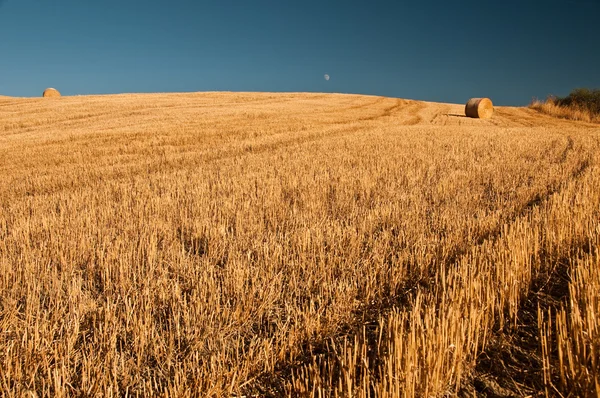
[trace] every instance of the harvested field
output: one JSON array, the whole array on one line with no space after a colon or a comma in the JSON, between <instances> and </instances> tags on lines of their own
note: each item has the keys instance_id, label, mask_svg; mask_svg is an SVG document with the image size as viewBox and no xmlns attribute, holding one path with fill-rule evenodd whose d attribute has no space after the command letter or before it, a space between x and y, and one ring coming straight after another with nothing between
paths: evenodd
<instances>
[{"instance_id":1,"label":"harvested field","mask_svg":"<svg viewBox=\"0 0 600 398\"><path fill-rule=\"evenodd\" d=\"M6 396L152 396L299 396L382 397L576 395L600 395L600 299L598 294L600 257L600 129L598 125L553 118L530 109L497 107L491 120L465 118L464 105L429 103L379 97L321 94L200 93L64 97L59 100L0 98L0 370L0 391Z\"/></svg>"}]
</instances>

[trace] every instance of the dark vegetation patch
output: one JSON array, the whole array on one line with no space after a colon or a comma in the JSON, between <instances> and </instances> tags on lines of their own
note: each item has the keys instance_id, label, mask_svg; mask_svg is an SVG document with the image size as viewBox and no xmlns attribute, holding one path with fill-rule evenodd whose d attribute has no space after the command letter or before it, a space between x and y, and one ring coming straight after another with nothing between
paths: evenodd
<instances>
[{"instance_id":1,"label":"dark vegetation patch","mask_svg":"<svg viewBox=\"0 0 600 398\"><path fill-rule=\"evenodd\" d=\"M558 97L552 97L555 104L564 107L573 107L590 112L592 115L599 116L600 114L600 89L594 89L581 88L573 90L568 96L562 98Z\"/></svg>"}]
</instances>

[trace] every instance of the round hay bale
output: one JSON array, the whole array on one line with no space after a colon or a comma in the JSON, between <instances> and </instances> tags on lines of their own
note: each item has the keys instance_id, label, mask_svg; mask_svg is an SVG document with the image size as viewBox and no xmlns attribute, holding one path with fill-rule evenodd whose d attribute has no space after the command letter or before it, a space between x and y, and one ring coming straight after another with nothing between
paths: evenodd
<instances>
[{"instance_id":1,"label":"round hay bale","mask_svg":"<svg viewBox=\"0 0 600 398\"><path fill-rule=\"evenodd\" d=\"M492 117L494 110L492 101L488 98L473 98L468 101L466 105L465 112L466 116L472 118L488 119Z\"/></svg>"},{"instance_id":2,"label":"round hay bale","mask_svg":"<svg viewBox=\"0 0 600 398\"><path fill-rule=\"evenodd\" d=\"M43 97L60 97L61 95L59 91L53 88L47 88L43 93Z\"/></svg>"}]
</instances>

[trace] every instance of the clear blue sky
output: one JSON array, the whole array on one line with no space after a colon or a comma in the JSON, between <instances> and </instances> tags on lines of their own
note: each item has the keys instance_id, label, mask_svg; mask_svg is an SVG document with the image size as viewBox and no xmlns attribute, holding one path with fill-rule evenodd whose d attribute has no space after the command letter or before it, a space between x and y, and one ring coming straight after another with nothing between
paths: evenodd
<instances>
[{"instance_id":1,"label":"clear blue sky","mask_svg":"<svg viewBox=\"0 0 600 398\"><path fill-rule=\"evenodd\" d=\"M600 0L513 0L492 2L486 0L372 1L279 0L0 0L0 95L39 96L45 87L56 87L65 95L135 92L214 91L295 91L359 93L436 101L464 103L469 97L489 96L499 105L524 105L534 97L544 97L548 94L564 95L576 87L600 88Z\"/></svg>"}]
</instances>

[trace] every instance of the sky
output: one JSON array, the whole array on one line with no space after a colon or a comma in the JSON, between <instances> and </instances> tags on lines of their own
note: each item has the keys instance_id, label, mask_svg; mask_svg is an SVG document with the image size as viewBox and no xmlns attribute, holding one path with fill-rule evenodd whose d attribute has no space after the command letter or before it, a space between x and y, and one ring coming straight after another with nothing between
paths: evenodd
<instances>
[{"instance_id":1,"label":"sky","mask_svg":"<svg viewBox=\"0 0 600 398\"><path fill-rule=\"evenodd\" d=\"M498 105L525 105L535 98L544 98L548 95L565 95L577 87L600 88L600 0L509 0L498 2L483 0L425 0L419 1L347 0L53 0L0 0L0 95L38 97L46 87L56 87L64 95L76 95L141 92L248 91L279 92L331 92L364 94L463 104L471 97L488 96Z\"/></svg>"}]
</instances>

